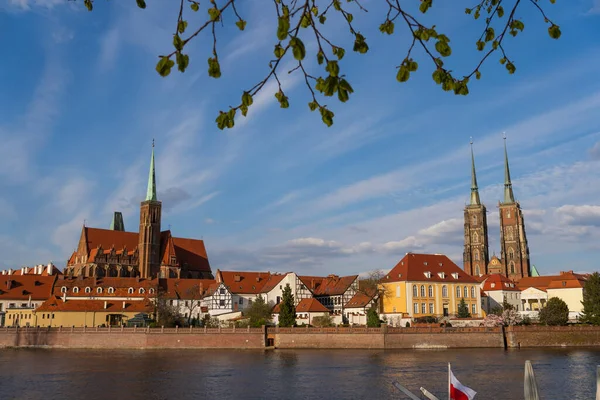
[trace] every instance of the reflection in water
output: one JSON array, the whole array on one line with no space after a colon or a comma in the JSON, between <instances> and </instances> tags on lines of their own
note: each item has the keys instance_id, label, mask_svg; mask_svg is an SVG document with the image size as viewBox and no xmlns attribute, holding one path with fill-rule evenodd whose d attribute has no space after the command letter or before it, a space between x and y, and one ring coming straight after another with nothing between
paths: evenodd
<instances>
[{"instance_id":1,"label":"reflection in water","mask_svg":"<svg viewBox=\"0 0 600 400\"><path fill-rule=\"evenodd\" d=\"M543 400L559 399L586 400L595 398L595 367L600 363L600 349L545 349L504 351L497 349L447 350L400 350L396 351L366 350L286 350L264 351L178 350L114 351L66 350L20 350L0 351L0 398L5 399L157 399L366 399L403 399L402 395L390 384L397 379L416 393L421 385L445 399L447 388L447 362L451 362L456 376L465 384L478 392L477 399L521 399L523 395L524 360L531 359Z\"/></svg>"}]
</instances>

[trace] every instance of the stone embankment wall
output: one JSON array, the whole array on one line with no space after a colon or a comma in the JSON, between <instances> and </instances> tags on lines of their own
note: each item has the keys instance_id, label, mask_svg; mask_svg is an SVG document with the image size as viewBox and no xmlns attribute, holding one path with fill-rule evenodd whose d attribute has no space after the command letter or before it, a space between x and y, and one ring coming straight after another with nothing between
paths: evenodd
<instances>
[{"instance_id":1,"label":"stone embankment wall","mask_svg":"<svg viewBox=\"0 0 600 400\"><path fill-rule=\"evenodd\" d=\"M186 328L182 329L108 328L0 328L0 347L98 348L107 349L197 348L228 349L263 349L267 347L286 349L435 349L462 348L508 348L600 346L600 327L586 326L558 327L529 326L501 328L474 327L470 328L413 327L409 328L396 328L383 326L379 328L284 328L272 327L266 328L222 329Z\"/></svg>"},{"instance_id":2,"label":"stone embankment wall","mask_svg":"<svg viewBox=\"0 0 600 400\"><path fill-rule=\"evenodd\" d=\"M193 348L234 349L265 349L265 328L241 329L214 329L194 328L174 329L114 328L20 328L0 328L0 347L39 347L62 348L143 349Z\"/></svg>"}]
</instances>

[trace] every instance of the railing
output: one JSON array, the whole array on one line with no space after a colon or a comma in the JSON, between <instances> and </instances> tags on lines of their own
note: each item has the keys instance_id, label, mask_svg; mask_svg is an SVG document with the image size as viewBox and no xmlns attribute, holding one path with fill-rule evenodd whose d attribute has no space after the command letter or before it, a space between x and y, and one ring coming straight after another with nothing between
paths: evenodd
<instances>
[{"instance_id":1,"label":"railing","mask_svg":"<svg viewBox=\"0 0 600 400\"><path fill-rule=\"evenodd\" d=\"M127 333L150 334L231 334L264 333L263 328L206 328L202 327L172 328L127 327L118 326L106 327L37 327L26 326L22 327L6 327L0 328L0 334L5 333L15 333L19 332L34 333Z\"/></svg>"}]
</instances>

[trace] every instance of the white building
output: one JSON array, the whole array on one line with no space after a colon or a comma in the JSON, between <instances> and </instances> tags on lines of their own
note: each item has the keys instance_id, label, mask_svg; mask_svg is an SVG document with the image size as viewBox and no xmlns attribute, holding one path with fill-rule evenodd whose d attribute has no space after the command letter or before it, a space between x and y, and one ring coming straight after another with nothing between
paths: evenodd
<instances>
[{"instance_id":1,"label":"white building","mask_svg":"<svg viewBox=\"0 0 600 400\"><path fill-rule=\"evenodd\" d=\"M495 309L502 308L503 302L506 302L513 306L516 311L523 311L523 306L521 302L521 291L515 282L500 274L492 274L485 277L485 278L481 283L481 289L486 296L482 296L482 306L487 314L491 313Z\"/></svg>"}]
</instances>

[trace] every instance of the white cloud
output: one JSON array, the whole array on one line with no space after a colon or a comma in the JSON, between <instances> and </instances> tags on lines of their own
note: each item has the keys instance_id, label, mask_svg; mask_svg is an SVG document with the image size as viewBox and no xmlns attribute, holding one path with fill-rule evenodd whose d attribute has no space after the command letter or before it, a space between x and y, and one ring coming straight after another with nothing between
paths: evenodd
<instances>
[{"instance_id":1,"label":"white cloud","mask_svg":"<svg viewBox=\"0 0 600 400\"><path fill-rule=\"evenodd\" d=\"M100 49L99 62L102 69L107 70L112 68L115 64L118 55L119 47L121 41L120 34L118 27L113 27L105 33L100 42Z\"/></svg>"},{"instance_id":2,"label":"white cloud","mask_svg":"<svg viewBox=\"0 0 600 400\"><path fill-rule=\"evenodd\" d=\"M591 226L600 227L600 205L564 205L555 209L555 213L561 218L563 222L569 225L584 227L587 226Z\"/></svg>"}]
</instances>

